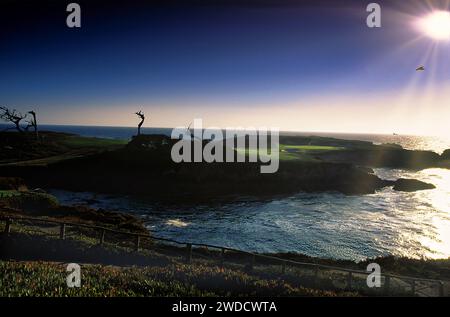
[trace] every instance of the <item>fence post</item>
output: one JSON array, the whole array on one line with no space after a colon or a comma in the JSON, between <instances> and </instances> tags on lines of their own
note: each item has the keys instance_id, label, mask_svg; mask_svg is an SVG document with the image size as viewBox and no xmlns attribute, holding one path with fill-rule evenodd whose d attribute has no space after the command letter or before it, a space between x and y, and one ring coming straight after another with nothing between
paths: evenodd
<instances>
[{"instance_id":1,"label":"fence post","mask_svg":"<svg viewBox=\"0 0 450 317\"><path fill-rule=\"evenodd\" d=\"M441 280L439 283L439 295L440 297L444 297L444 284Z\"/></svg>"},{"instance_id":2,"label":"fence post","mask_svg":"<svg viewBox=\"0 0 450 317\"><path fill-rule=\"evenodd\" d=\"M65 238L65 225L66 227L65 223L61 223L60 228L60 239L64 240Z\"/></svg>"},{"instance_id":3,"label":"fence post","mask_svg":"<svg viewBox=\"0 0 450 317\"><path fill-rule=\"evenodd\" d=\"M347 286L350 291L352 287L352 272L349 272L348 275Z\"/></svg>"},{"instance_id":4,"label":"fence post","mask_svg":"<svg viewBox=\"0 0 450 317\"><path fill-rule=\"evenodd\" d=\"M105 231L106 233L105 229L102 229L101 234L100 241L100 245L103 245L105 238Z\"/></svg>"},{"instance_id":5,"label":"fence post","mask_svg":"<svg viewBox=\"0 0 450 317\"><path fill-rule=\"evenodd\" d=\"M412 280L411 286L411 290L413 297L415 294L415 288L416 290L415 280Z\"/></svg>"},{"instance_id":6,"label":"fence post","mask_svg":"<svg viewBox=\"0 0 450 317\"><path fill-rule=\"evenodd\" d=\"M135 251L136 251L138 252L140 248L140 236L138 235L136 235L135 246Z\"/></svg>"},{"instance_id":7,"label":"fence post","mask_svg":"<svg viewBox=\"0 0 450 317\"><path fill-rule=\"evenodd\" d=\"M318 279L319 267L316 265L315 264L314 271L314 279L313 284L314 282L314 287L318 288L317 287L318 283Z\"/></svg>"},{"instance_id":8,"label":"fence post","mask_svg":"<svg viewBox=\"0 0 450 317\"><path fill-rule=\"evenodd\" d=\"M9 234L11 229L11 220L12 219L8 218L7 217L4 231L5 234Z\"/></svg>"},{"instance_id":9,"label":"fence post","mask_svg":"<svg viewBox=\"0 0 450 317\"><path fill-rule=\"evenodd\" d=\"M390 276L385 276L385 284L384 286L386 295L387 294L389 294L390 288Z\"/></svg>"},{"instance_id":10,"label":"fence post","mask_svg":"<svg viewBox=\"0 0 450 317\"><path fill-rule=\"evenodd\" d=\"M255 256L253 253L251 256L249 268L250 271L253 271L255 262Z\"/></svg>"},{"instance_id":11,"label":"fence post","mask_svg":"<svg viewBox=\"0 0 450 317\"><path fill-rule=\"evenodd\" d=\"M221 256L220 265L222 266L224 265L225 257L225 249L223 248L221 248Z\"/></svg>"},{"instance_id":12,"label":"fence post","mask_svg":"<svg viewBox=\"0 0 450 317\"><path fill-rule=\"evenodd\" d=\"M192 257L192 245L191 243L187 243L186 248L186 261L187 263L191 263Z\"/></svg>"}]
</instances>

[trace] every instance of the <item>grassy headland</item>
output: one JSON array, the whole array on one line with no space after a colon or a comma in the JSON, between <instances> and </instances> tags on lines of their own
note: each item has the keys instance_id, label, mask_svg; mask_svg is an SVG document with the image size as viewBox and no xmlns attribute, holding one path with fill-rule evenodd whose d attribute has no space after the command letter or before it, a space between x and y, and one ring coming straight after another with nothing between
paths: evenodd
<instances>
[{"instance_id":1,"label":"grassy headland","mask_svg":"<svg viewBox=\"0 0 450 317\"><path fill-rule=\"evenodd\" d=\"M412 168L436 167L444 164L447 160L435 153L426 151L409 151L393 145L374 145L368 142L341 140L331 138L282 136L280 140L280 166L278 172L273 174L260 174L260 163L174 163L170 156L171 146L177 141L161 135L142 135L135 138L125 146L124 141L77 137L72 135L50 133L44 134L42 150L31 151L33 159L19 160L26 148L41 149L39 144L29 147L20 145L17 155L4 154L3 160L8 164L0 165L0 175L23 178L34 187L49 187L73 190L121 194L137 194L163 199L206 198L239 195L253 195L260 196L289 194L300 191L338 191L348 194L360 194L373 193L377 190L386 186L393 186L394 182L380 179L371 172L370 167L381 166ZM433 188L413 181L402 186L409 190ZM15 149L17 144L10 140L8 147ZM50 152L55 155L45 157ZM403 189L400 185L395 189Z\"/></svg>"}]
</instances>

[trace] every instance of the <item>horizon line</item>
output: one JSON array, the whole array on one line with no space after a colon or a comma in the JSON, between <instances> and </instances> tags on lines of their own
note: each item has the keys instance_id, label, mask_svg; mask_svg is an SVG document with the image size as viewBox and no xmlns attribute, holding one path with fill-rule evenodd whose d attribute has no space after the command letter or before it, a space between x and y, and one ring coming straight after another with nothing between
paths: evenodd
<instances>
[{"instance_id":1,"label":"horizon line","mask_svg":"<svg viewBox=\"0 0 450 317\"><path fill-rule=\"evenodd\" d=\"M365 135L379 135L392 136L394 133L382 132L384 133L368 132L353 132L331 131L316 131L294 130L284 130L280 129L279 132L282 133L323 133L334 134ZM45 123L41 123L37 126L52 126L75 127L88 127L111 128L137 128L137 126L130 126L108 125L97 125L75 124L63 124ZM444 138L444 136L434 135L427 135L415 134L407 133L409 134L396 133L397 136L410 136L429 137L433 137ZM177 127L164 127L154 126L150 127L142 126L142 129L173 129ZM4 126L8 126L8 123L0 123L0 125ZM226 128L218 128L222 130L226 130ZM204 128L202 129L206 130L209 128ZM236 130L242 130L246 128L241 129Z\"/></svg>"}]
</instances>

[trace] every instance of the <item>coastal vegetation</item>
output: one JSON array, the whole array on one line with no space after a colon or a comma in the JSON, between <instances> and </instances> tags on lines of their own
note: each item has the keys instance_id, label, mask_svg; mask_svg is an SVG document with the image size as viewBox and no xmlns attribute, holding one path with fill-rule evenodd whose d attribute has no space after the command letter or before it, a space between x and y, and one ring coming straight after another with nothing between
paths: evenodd
<instances>
[{"instance_id":1,"label":"coastal vegetation","mask_svg":"<svg viewBox=\"0 0 450 317\"><path fill-rule=\"evenodd\" d=\"M0 261L0 270L2 274L2 284L0 288L0 296L49 296L53 297L72 296L106 297L115 296L171 296L175 297L210 296L269 296L273 297L284 296L358 296L356 292L316 290L299 286L295 286L285 281L274 279L261 279L243 272L209 265L195 265L175 264L170 266L138 267L124 267L97 265L83 265L82 286L78 288L68 288L65 283L67 273L63 264L51 262L24 262Z\"/></svg>"}]
</instances>

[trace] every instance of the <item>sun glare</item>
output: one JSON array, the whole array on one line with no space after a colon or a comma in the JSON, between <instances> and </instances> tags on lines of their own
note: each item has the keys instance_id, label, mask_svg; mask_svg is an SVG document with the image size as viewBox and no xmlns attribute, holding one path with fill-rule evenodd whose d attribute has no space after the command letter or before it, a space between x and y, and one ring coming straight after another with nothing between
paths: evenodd
<instances>
[{"instance_id":1,"label":"sun glare","mask_svg":"<svg viewBox=\"0 0 450 317\"><path fill-rule=\"evenodd\" d=\"M446 11L436 11L419 20L419 27L421 31L432 38L436 40L446 40L450 39L450 12Z\"/></svg>"}]
</instances>

